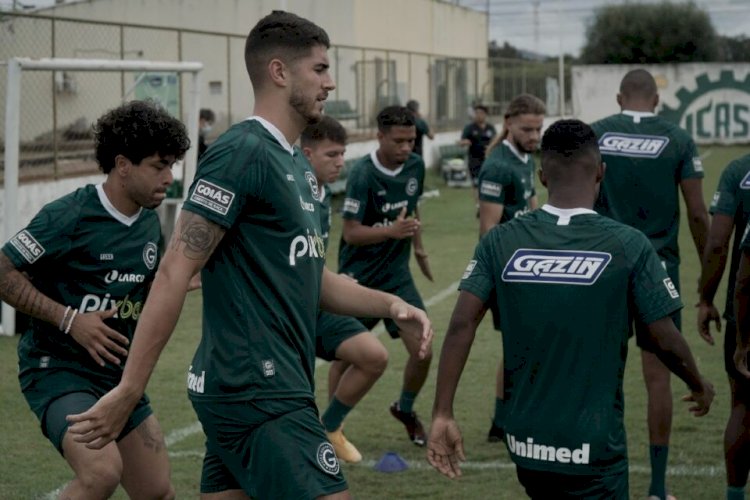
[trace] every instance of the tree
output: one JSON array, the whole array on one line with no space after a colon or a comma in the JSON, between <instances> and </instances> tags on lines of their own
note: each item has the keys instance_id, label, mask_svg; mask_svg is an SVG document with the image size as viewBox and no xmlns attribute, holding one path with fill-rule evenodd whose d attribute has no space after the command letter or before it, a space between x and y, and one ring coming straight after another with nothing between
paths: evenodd
<instances>
[{"instance_id":1,"label":"tree","mask_svg":"<svg viewBox=\"0 0 750 500\"><path fill-rule=\"evenodd\" d=\"M581 56L582 62L590 64L633 64L679 62L705 62L718 60L720 52L720 44L719 39L707 13L692 3L684 4L676 4L665 2L660 4L631 3L607 6L597 11L594 21L587 30L587 41Z\"/></svg>"},{"instance_id":2,"label":"tree","mask_svg":"<svg viewBox=\"0 0 750 500\"><path fill-rule=\"evenodd\" d=\"M741 36L734 37L720 36L721 54L721 62L750 62L750 38L740 35Z\"/></svg>"}]
</instances>

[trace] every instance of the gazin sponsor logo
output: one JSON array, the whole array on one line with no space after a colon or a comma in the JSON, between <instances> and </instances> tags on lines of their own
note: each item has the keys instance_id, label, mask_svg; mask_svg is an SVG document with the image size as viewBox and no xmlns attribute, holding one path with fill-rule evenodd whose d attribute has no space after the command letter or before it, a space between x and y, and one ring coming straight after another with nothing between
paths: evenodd
<instances>
[{"instance_id":1,"label":"gazin sponsor logo","mask_svg":"<svg viewBox=\"0 0 750 500\"><path fill-rule=\"evenodd\" d=\"M561 284L588 285L594 284L611 260L611 254L602 252L534 249L517 249L506 265L502 274L502 280L506 282L519 282Z\"/></svg>"}]
</instances>

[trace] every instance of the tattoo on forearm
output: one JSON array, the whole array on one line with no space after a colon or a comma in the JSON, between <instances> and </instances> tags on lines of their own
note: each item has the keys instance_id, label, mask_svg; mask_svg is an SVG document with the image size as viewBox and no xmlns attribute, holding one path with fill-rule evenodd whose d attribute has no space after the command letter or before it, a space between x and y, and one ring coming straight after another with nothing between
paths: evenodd
<instances>
[{"instance_id":1,"label":"tattoo on forearm","mask_svg":"<svg viewBox=\"0 0 750 500\"><path fill-rule=\"evenodd\" d=\"M54 307L55 303L48 299L40 292L33 285L25 276L16 269L7 257L3 256L0 259L0 298L21 312L42 320L53 321Z\"/></svg>"},{"instance_id":2,"label":"tattoo on forearm","mask_svg":"<svg viewBox=\"0 0 750 500\"><path fill-rule=\"evenodd\" d=\"M180 226L179 238L176 243L184 242L183 254L188 258L194 260L202 260L208 257L214 249L218 241L219 231L217 227L204 219L191 214L185 217Z\"/></svg>"}]
</instances>

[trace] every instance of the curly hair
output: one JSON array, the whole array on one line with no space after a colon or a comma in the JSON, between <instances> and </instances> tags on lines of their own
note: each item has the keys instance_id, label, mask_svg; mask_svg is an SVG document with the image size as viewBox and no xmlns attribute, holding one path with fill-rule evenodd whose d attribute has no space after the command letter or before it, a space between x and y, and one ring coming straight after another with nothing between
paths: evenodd
<instances>
[{"instance_id":1,"label":"curly hair","mask_svg":"<svg viewBox=\"0 0 750 500\"><path fill-rule=\"evenodd\" d=\"M135 165L139 164L144 158L157 154L162 157L171 156L181 159L189 148L190 144L184 124L172 116L163 108L153 101L131 101L107 112L94 124L95 146L95 156L101 170L107 174L114 168L116 155L121 155L127 158Z\"/></svg>"},{"instance_id":2,"label":"curly hair","mask_svg":"<svg viewBox=\"0 0 750 500\"><path fill-rule=\"evenodd\" d=\"M387 133L394 126L399 126L408 127L415 126L414 114L405 107L395 105L386 107L379 112L376 118L379 132Z\"/></svg>"}]
</instances>

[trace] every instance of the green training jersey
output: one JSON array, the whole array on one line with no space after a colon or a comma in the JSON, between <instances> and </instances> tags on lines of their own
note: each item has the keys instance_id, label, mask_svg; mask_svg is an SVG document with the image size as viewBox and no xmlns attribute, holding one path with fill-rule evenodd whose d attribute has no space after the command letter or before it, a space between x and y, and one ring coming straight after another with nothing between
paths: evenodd
<instances>
[{"instance_id":1,"label":"green training jersey","mask_svg":"<svg viewBox=\"0 0 750 500\"><path fill-rule=\"evenodd\" d=\"M384 167L377 158L375 151L358 161L352 168L347 180L346 195L343 208L343 218L351 220L355 220L366 226L378 227L392 225L405 206L408 216L413 215L422 192L425 174L425 167L422 158L412 153L401 167L395 170L390 170ZM410 277L409 265L411 238L397 239L388 239L380 243L358 246L347 244L342 237L339 249L339 272L348 274L366 286L381 288L399 285Z\"/></svg>"},{"instance_id":2,"label":"green training jersey","mask_svg":"<svg viewBox=\"0 0 750 500\"><path fill-rule=\"evenodd\" d=\"M117 308L116 316L104 322L131 340L159 260L158 249L161 233L158 217L153 210L142 209L132 216L122 215L110 202L101 186L87 185L44 206L28 225L5 244L2 249L17 269L26 273L39 291L58 303L78 309L79 314ZM32 318L18 345L19 369L21 373L29 369L66 368L94 376L120 380L125 357L119 366L108 362L104 367L99 366L85 349L70 336L60 331L57 326Z\"/></svg>"},{"instance_id":3,"label":"green training jersey","mask_svg":"<svg viewBox=\"0 0 750 500\"><path fill-rule=\"evenodd\" d=\"M724 314L725 319L734 319L733 302L735 283L735 276L739 265L740 255L739 247L743 232L750 218L750 154L730 162L722 173L717 188L710 205L709 211L712 215L721 214L733 218L735 230L727 288L726 304Z\"/></svg>"},{"instance_id":4,"label":"green training jersey","mask_svg":"<svg viewBox=\"0 0 750 500\"><path fill-rule=\"evenodd\" d=\"M641 232L586 209L562 210L547 206L495 227L482 238L460 284L460 288L487 302L494 295L499 312L505 367L506 444L513 460L520 466L531 469L581 475L620 471L627 467L626 441L623 420L623 380L631 321L635 316L647 324L667 316L682 307L679 294L663 268L652 246Z\"/></svg>"},{"instance_id":5,"label":"green training jersey","mask_svg":"<svg viewBox=\"0 0 750 500\"><path fill-rule=\"evenodd\" d=\"M225 229L225 234L202 270L203 306L202 337L189 370L188 389L190 398L197 401L293 398L313 398L315 323L319 306L320 288L325 255L318 210L319 188L307 161L299 150L293 149L275 126L255 116L235 125L216 140L202 158L183 209L202 216Z\"/></svg>"},{"instance_id":6,"label":"green training jersey","mask_svg":"<svg viewBox=\"0 0 750 500\"><path fill-rule=\"evenodd\" d=\"M534 178L535 164L531 155L527 154L521 155L513 145L505 140L492 150L482 166L479 174L478 187L480 201L503 205L503 212L500 223L508 221L529 211L529 199L535 195Z\"/></svg>"},{"instance_id":7,"label":"green training jersey","mask_svg":"<svg viewBox=\"0 0 750 500\"><path fill-rule=\"evenodd\" d=\"M672 123L650 113L635 113L626 111L595 122L591 125L598 137L602 158L607 167L595 210L616 220L641 230L651 241L663 261L679 264L678 232L679 228L679 207L678 186L683 179L703 178L703 167L694 142L687 132Z\"/></svg>"},{"instance_id":8,"label":"green training jersey","mask_svg":"<svg viewBox=\"0 0 750 500\"><path fill-rule=\"evenodd\" d=\"M330 229L332 224L331 213L331 198L332 194L328 185L324 185L321 192L320 204L320 214L321 236L323 239L326 250L328 249L329 237Z\"/></svg>"}]
</instances>

